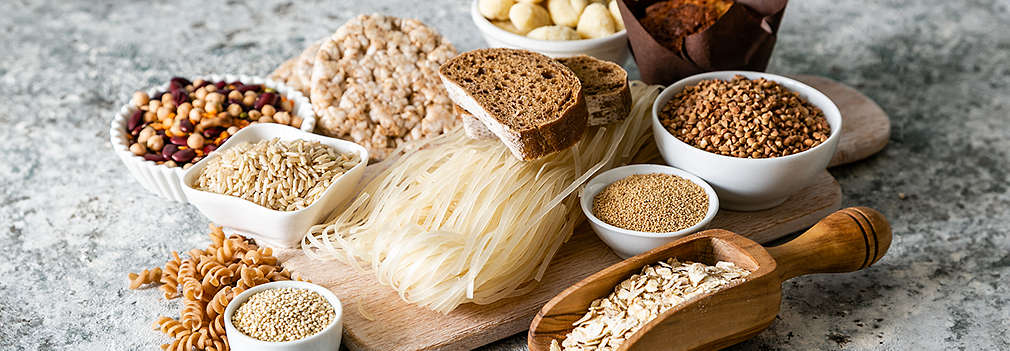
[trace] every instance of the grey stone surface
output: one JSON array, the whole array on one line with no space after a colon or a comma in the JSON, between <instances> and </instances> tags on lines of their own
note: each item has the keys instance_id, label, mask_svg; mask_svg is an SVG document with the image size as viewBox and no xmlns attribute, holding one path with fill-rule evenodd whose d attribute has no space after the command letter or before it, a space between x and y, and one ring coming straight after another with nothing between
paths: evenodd
<instances>
[{"instance_id":1,"label":"grey stone surface","mask_svg":"<svg viewBox=\"0 0 1010 351\"><path fill-rule=\"evenodd\" d=\"M156 290L127 291L125 274L163 263L167 251L205 245L206 220L191 206L162 202L131 179L109 148L107 128L113 113L135 90L162 83L172 76L212 73L267 74L275 65L360 12L374 12L419 18L440 30L463 51L485 45L468 19L467 1L258 1L87 2L7 0L0 4L0 241L7 259L0 267L0 350L150 350L166 340L148 327L156 315L177 313L178 302L164 302ZM800 277L785 284L782 311L770 329L733 349L947 350L1010 349L1010 283L1010 116L1010 1L852 1L798 0L790 4L769 71L824 75L854 86L876 100L893 118L893 137L883 153L862 162L832 169L842 186L846 205L871 205L889 216L896 236L888 256L871 269L853 274ZM486 350L524 350L523 334L489 345Z\"/></svg>"}]
</instances>

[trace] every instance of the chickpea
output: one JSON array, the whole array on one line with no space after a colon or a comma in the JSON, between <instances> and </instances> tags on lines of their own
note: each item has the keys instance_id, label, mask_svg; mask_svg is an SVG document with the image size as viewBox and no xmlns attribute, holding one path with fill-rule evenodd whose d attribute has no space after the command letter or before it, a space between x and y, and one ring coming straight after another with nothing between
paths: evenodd
<instances>
[{"instance_id":1,"label":"chickpea","mask_svg":"<svg viewBox=\"0 0 1010 351\"><path fill-rule=\"evenodd\" d=\"M250 120L258 120L262 115L262 113L260 111L256 110L250 110L248 113L248 115Z\"/></svg>"},{"instance_id":2,"label":"chickpea","mask_svg":"<svg viewBox=\"0 0 1010 351\"><path fill-rule=\"evenodd\" d=\"M188 114L188 118L192 121L198 122L202 119L202 115L204 112L202 108L194 108L190 110Z\"/></svg>"},{"instance_id":3,"label":"chickpea","mask_svg":"<svg viewBox=\"0 0 1010 351\"><path fill-rule=\"evenodd\" d=\"M252 96L254 97L258 97L255 91L251 90L247 90L244 94L244 97Z\"/></svg>"},{"instance_id":4,"label":"chickpea","mask_svg":"<svg viewBox=\"0 0 1010 351\"><path fill-rule=\"evenodd\" d=\"M189 116L192 109L192 105L188 102L181 104L177 109L177 115L182 116Z\"/></svg>"},{"instance_id":5,"label":"chickpea","mask_svg":"<svg viewBox=\"0 0 1010 351\"><path fill-rule=\"evenodd\" d=\"M147 153L147 149L142 143L138 142L133 144L129 147L129 149L134 155L138 156L142 156Z\"/></svg>"},{"instance_id":6,"label":"chickpea","mask_svg":"<svg viewBox=\"0 0 1010 351\"><path fill-rule=\"evenodd\" d=\"M182 169L187 170L192 167L195 162L190 162L192 163L186 163L182 168Z\"/></svg>"},{"instance_id":7,"label":"chickpea","mask_svg":"<svg viewBox=\"0 0 1010 351\"><path fill-rule=\"evenodd\" d=\"M233 135L237 133L239 130L240 129L236 126L230 126L226 131L229 135Z\"/></svg>"},{"instance_id":8,"label":"chickpea","mask_svg":"<svg viewBox=\"0 0 1010 351\"><path fill-rule=\"evenodd\" d=\"M169 168L173 168L178 167L177 163L172 160L169 160L162 164L165 166Z\"/></svg>"},{"instance_id":9,"label":"chickpea","mask_svg":"<svg viewBox=\"0 0 1010 351\"><path fill-rule=\"evenodd\" d=\"M202 79L197 79L192 82L193 87L194 86L199 86L203 85L206 81Z\"/></svg>"},{"instance_id":10,"label":"chickpea","mask_svg":"<svg viewBox=\"0 0 1010 351\"><path fill-rule=\"evenodd\" d=\"M148 149L155 151L161 151L164 145L164 139L160 136L156 135L147 139L147 145Z\"/></svg>"},{"instance_id":11,"label":"chickpea","mask_svg":"<svg viewBox=\"0 0 1010 351\"><path fill-rule=\"evenodd\" d=\"M198 98L198 99L193 100L192 105L195 108L204 108L205 104L205 100L201 99Z\"/></svg>"},{"instance_id":12,"label":"chickpea","mask_svg":"<svg viewBox=\"0 0 1010 351\"><path fill-rule=\"evenodd\" d=\"M232 117L237 117L242 114L243 110L241 106L238 104L232 104L228 106L227 111Z\"/></svg>"},{"instance_id":13,"label":"chickpea","mask_svg":"<svg viewBox=\"0 0 1010 351\"><path fill-rule=\"evenodd\" d=\"M242 104L246 106L253 106L255 103L257 99L255 96L247 95L242 99Z\"/></svg>"},{"instance_id":14,"label":"chickpea","mask_svg":"<svg viewBox=\"0 0 1010 351\"><path fill-rule=\"evenodd\" d=\"M198 133L194 133L189 136L187 140L187 146L193 149L200 149L204 146L205 140L202 135Z\"/></svg>"},{"instance_id":15,"label":"chickpea","mask_svg":"<svg viewBox=\"0 0 1010 351\"><path fill-rule=\"evenodd\" d=\"M162 104L163 109L164 108L168 108L170 112L174 112L174 111L177 107L173 100L166 103L164 101Z\"/></svg>"},{"instance_id":16,"label":"chickpea","mask_svg":"<svg viewBox=\"0 0 1010 351\"><path fill-rule=\"evenodd\" d=\"M142 129L138 135L138 140L137 138L138 143L145 144L152 136L156 135L154 128L150 126L147 126Z\"/></svg>"},{"instance_id":17,"label":"chickpea","mask_svg":"<svg viewBox=\"0 0 1010 351\"><path fill-rule=\"evenodd\" d=\"M139 108L142 106L148 105L150 99L147 93L142 91L138 91L134 93L131 101L133 105Z\"/></svg>"},{"instance_id":18,"label":"chickpea","mask_svg":"<svg viewBox=\"0 0 1010 351\"><path fill-rule=\"evenodd\" d=\"M302 122L303 124L303 120L299 115L295 115L291 117L290 126L297 128L301 128Z\"/></svg>"},{"instance_id":19,"label":"chickpea","mask_svg":"<svg viewBox=\"0 0 1010 351\"><path fill-rule=\"evenodd\" d=\"M293 111L294 107L293 106L293 102L290 100L283 100L281 103L281 109L284 111Z\"/></svg>"},{"instance_id":20,"label":"chickpea","mask_svg":"<svg viewBox=\"0 0 1010 351\"><path fill-rule=\"evenodd\" d=\"M174 101L174 96L171 94L173 93L164 93L161 98L162 103L163 105L168 103Z\"/></svg>"},{"instance_id":21,"label":"chickpea","mask_svg":"<svg viewBox=\"0 0 1010 351\"><path fill-rule=\"evenodd\" d=\"M272 116L276 113L276 109L271 105L264 105L261 109L260 108L261 112L264 116Z\"/></svg>"},{"instance_id":22,"label":"chickpea","mask_svg":"<svg viewBox=\"0 0 1010 351\"><path fill-rule=\"evenodd\" d=\"M225 96L222 94L218 93L214 92L216 93L211 93L207 95L205 99L209 102L216 102L221 103L225 101Z\"/></svg>"},{"instance_id":23,"label":"chickpea","mask_svg":"<svg viewBox=\"0 0 1010 351\"><path fill-rule=\"evenodd\" d=\"M282 124L286 125L290 124L291 120L291 116L286 112L282 111L278 112L276 112L272 117L276 122Z\"/></svg>"},{"instance_id":24,"label":"chickpea","mask_svg":"<svg viewBox=\"0 0 1010 351\"><path fill-rule=\"evenodd\" d=\"M148 123L154 122L157 118L157 114L156 113L151 111L148 111L144 113L144 121Z\"/></svg>"},{"instance_id":25,"label":"chickpea","mask_svg":"<svg viewBox=\"0 0 1010 351\"><path fill-rule=\"evenodd\" d=\"M152 112L156 112L161 106L161 101L159 100L150 100L148 106L148 111Z\"/></svg>"},{"instance_id":26,"label":"chickpea","mask_svg":"<svg viewBox=\"0 0 1010 351\"><path fill-rule=\"evenodd\" d=\"M275 122L274 119L269 116L263 116L257 121L260 123L273 123Z\"/></svg>"},{"instance_id":27,"label":"chickpea","mask_svg":"<svg viewBox=\"0 0 1010 351\"><path fill-rule=\"evenodd\" d=\"M205 103L204 109L208 112L213 114L217 114L222 111L222 107L220 102L214 101L209 101Z\"/></svg>"},{"instance_id":28,"label":"chickpea","mask_svg":"<svg viewBox=\"0 0 1010 351\"><path fill-rule=\"evenodd\" d=\"M232 90L227 96L229 100L232 99L240 100L244 98L243 97L242 93L236 90Z\"/></svg>"},{"instance_id":29,"label":"chickpea","mask_svg":"<svg viewBox=\"0 0 1010 351\"><path fill-rule=\"evenodd\" d=\"M215 92L217 89L217 87L215 85L211 84L204 87L206 92L209 93Z\"/></svg>"},{"instance_id":30,"label":"chickpea","mask_svg":"<svg viewBox=\"0 0 1010 351\"><path fill-rule=\"evenodd\" d=\"M158 119L163 121L167 119L171 113L171 111L167 108L163 106L164 107L160 107L157 111L157 115Z\"/></svg>"},{"instance_id":31,"label":"chickpea","mask_svg":"<svg viewBox=\"0 0 1010 351\"><path fill-rule=\"evenodd\" d=\"M204 99L208 93L205 88L206 87L202 87L198 89L197 89L195 93L196 98L199 99Z\"/></svg>"}]
</instances>

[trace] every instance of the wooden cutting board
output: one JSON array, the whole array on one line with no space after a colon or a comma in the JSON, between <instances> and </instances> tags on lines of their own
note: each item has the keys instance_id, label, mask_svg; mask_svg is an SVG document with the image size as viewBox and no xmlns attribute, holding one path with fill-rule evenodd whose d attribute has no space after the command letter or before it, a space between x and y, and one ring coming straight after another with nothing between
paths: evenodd
<instances>
[{"instance_id":1,"label":"wooden cutting board","mask_svg":"<svg viewBox=\"0 0 1010 351\"><path fill-rule=\"evenodd\" d=\"M526 330L535 313L552 297L574 283L620 260L592 231L587 224L577 227L573 236L556 255L537 289L526 295L498 301L489 305L466 304L445 315L403 302L393 289L376 283L372 271L357 269L338 262L315 261L302 254L300 250L284 249L274 251L285 267L333 291L343 302L344 345L353 350L468 350ZM813 183L776 208L754 212L720 211L709 227L727 229L763 243L773 240L810 226L841 206L841 189L833 177L825 170ZM843 133L832 165L847 163L872 155L885 145L890 132L887 117L877 105L857 91L825 78L798 75L796 78L824 92L836 102L843 114Z\"/></svg>"}]
</instances>

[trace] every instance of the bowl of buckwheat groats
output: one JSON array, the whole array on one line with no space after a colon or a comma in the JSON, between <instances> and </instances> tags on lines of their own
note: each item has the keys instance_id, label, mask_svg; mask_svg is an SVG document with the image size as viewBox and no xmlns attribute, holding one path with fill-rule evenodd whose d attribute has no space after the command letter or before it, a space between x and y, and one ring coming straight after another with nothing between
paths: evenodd
<instances>
[{"instance_id":1,"label":"bowl of buckwheat groats","mask_svg":"<svg viewBox=\"0 0 1010 351\"><path fill-rule=\"evenodd\" d=\"M841 115L837 107L827 96L810 86L786 77L766 73L743 71L721 71L694 75L679 81L665 89L653 104L652 129L658 148L666 163L699 176L715 188L724 209L754 211L774 207L784 202L789 196L802 189L824 171L836 149L842 127Z\"/></svg>"},{"instance_id":2,"label":"bowl of buckwheat groats","mask_svg":"<svg viewBox=\"0 0 1010 351\"><path fill-rule=\"evenodd\" d=\"M262 123L241 129L215 152L188 169L182 176L183 191L190 202L213 222L275 247L297 247L309 228L325 219L331 212L356 194L356 186L363 174L369 155L364 147L352 142L311 133L288 126L269 123Z\"/></svg>"},{"instance_id":3,"label":"bowl of buckwheat groats","mask_svg":"<svg viewBox=\"0 0 1010 351\"><path fill-rule=\"evenodd\" d=\"M636 164L611 169L596 176L587 183L581 195L580 205L591 226L601 240L605 243L620 257L627 258L647 251L704 228L717 214L719 207L719 199L713 188L700 178L683 170L664 165L650 164Z\"/></svg>"},{"instance_id":4,"label":"bowl of buckwheat groats","mask_svg":"<svg viewBox=\"0 0 1010 351\"><path fill-rule=\"evenodd\" d=\"M234 351L254 350L259 351L286 351L290 350L309 351L338 350L340 346L342 327L342 306L340 300L329 290L321 286L307 282L290 280L273 282L255 286L244 291L234 297L227 306L224 313L225 328L230 348Z\"/></svg>"},{"instance_id":5,"label":"bowl of buckwheat groats","mask_svg":"<svg viewBox=\"0 0 1010 351\"><path fill-rule=\"evenodd\" d=\"M283 124L311 132L317 120L307 98L296 90L271 80L241 75L210 75L189 79L176 76L163 85L134 93L129 103L121 108L111 122L110 139L112 146L131 174L148 190L166 199L181 202L187 201L179 181L181 174L219 147L242 128L259 123Z\"/></svg>"}]
</instances>

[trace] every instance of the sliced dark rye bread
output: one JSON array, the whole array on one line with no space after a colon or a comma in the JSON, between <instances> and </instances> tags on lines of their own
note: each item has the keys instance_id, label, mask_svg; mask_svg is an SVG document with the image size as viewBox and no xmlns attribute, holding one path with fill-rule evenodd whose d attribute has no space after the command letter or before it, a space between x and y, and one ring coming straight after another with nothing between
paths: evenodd
<instances>
[{"instance_id":1,"label":"sliced dark rye bread","mask_svg":"<svg viewBox=\"0 0 1010 351\"><path fill-rule=\"evenodd\" d=\"M626 71L617 64L583 55L574 57L556 59L574 72L581 82L589 113L588 126L595 126L608 124L622 120L630 113L631 105L631 96ZM461 120L468 137L475 139L484 139L496 137L478 119L457 105L454 105L456 114Z\"/></svg>"},{"instance_id":2,"label":"sliced dark rye bread","mask_svg":"<svg viewBox=\"0 0 1010 351\"><path fill-rule=\"evenodd\" d=\"M474 50L458 55L441 66L439 73L451 99L481 122L504 143L517 158L524 160L537 159L568 148L581 139L586 127L588 115L580 81L571 70L554 60L541 54L523 50L494 48Z\"/></svg>"},{"instance_id":3,"label":"sliced dark rye bread","mask_svg":"<svg viewBox=\"0 0 1010 351\"><path fill-rule=\"evenodd\" d=\"M625 119L631 111L631 96L627 73L621 66L609 61L601 60L588 56L582 55L578 56L556 59L561 63L573 71L581 81L589 115L588 126L594 126L608 124Z\"/></svg>"}]
</instances>

